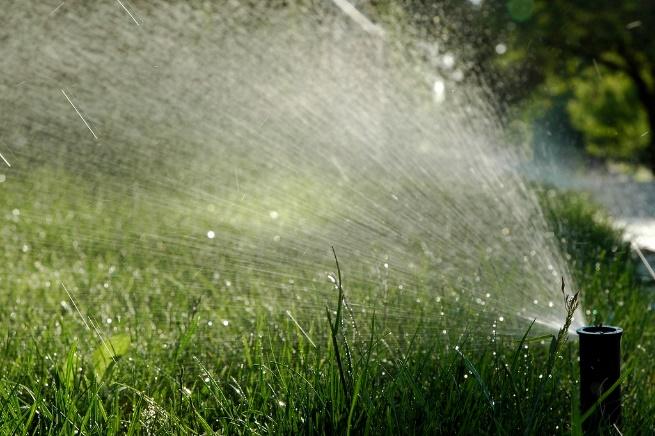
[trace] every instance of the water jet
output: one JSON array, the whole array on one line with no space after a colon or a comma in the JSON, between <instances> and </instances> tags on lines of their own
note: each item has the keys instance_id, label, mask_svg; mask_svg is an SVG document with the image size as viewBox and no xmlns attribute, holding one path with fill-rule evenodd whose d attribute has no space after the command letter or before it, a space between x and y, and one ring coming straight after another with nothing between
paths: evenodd
<instances>
[{"instance_id":1,"label":"water jet","mask_svg":"<svg viewBox=\"0 0 655 436\"><path fill-rule=\"evenodd\" d=\"M360 311L370 313L387 301L387 328L405 331L429 303L436 329L453 342L466 333L467 323L489 332L481 337L520 336L532 319L544 331L557 331L564 318L556 304L560 276L574 289L566 258L541 209L538 192L515 170L530 158L524 146L509 144L502 124L485 97L487 91L434 72L436 63L458 70L459 55L422 42L419 35L381 37L347 1L319 2L309 15L296 5L275 12L263 6L232 5L205 11L180 3L157 1L138 9L150 24L145 35L116 4L109 3L86 9L73 8L53 18L49 27L28 20L23 26L38 30L28 52L2 44L1 104L22 109L0 114L1 136L25 151L11 167L16 198L26 198L21 192L38 192L43 199L78 198L79 204L46 207L83 215L97 203L108 206L96 215L111 228L101 229L94 221L74 227L75 237L57 229L47 230L68 240L106 241L140 258L154 250L166 274L181 275L175 287L187 293L203 293L209 285L227 296L202 300L212 310L239 307L231 316L249 322L253 308L264 308L276 317L290 311L301 326L320 316L333 290L316 288L333 266L327 247L336 246L344 265L350 265L350 302ZM47 17L52 8L37 3L29 17ZM160 279L138 292L146 298L160 291ZM78 177L90 191L71 196L69 186L81 186ZM576 313L573 328L584 326L583 313ZM116 297L102 286L104 302ZM68 59L83 59L84 72ZM35 171L65 175L34 177ZM7 16L26 14L22 5ZM288 302L295 301L304 308L295 312ZM190 265L199 275L185 276ZM175 254L190 251L189 259ZM15 83L30 80L16 90ZM16 203L16 210L30 206Z\"/></svg>"}]
</instances>

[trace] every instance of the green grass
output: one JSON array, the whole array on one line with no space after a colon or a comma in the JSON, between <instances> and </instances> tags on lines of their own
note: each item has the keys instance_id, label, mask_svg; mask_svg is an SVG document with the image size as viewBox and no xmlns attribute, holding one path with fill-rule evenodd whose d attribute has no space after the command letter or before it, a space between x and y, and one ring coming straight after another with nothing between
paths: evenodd
<instances>
[{"instance_id":1,"label":"green grass","mask_svg":"<svg viewBox=\"0 0 655 436\"><path fill-rule=\"evenodd\" d=\"M362 284L348 282L349 264L339 265L345 286L316 282L314 300L322 309L300 318L307 305L295 298L286 303L290 314L265 303L269 284L254 272L227 271L217 280L213 270L193 268L213 261L194 247L172 249L158 238L133 239L140 232L156 233L155 222L135 219L111 220L111 208L120 208L134 219L148 215L137 206L105 193L103 203L88 200L98 194L70 180L71 195L54 196L46 187L51 176L44 173L32 179L32 189L0 191L3 217L0 280L0 322L3 334L0 356L0 434L209 434L296 433L319 434L575 434L578 430L576 341L563 336L556 341L526 327L524 339L496 336L490 327L471 324L465 337L449 338L417 302L393 300L417 316L403 325L387 326L384 309L355 314L347 304L350 294L372 292ZM617 233L600 219L598 209L579 196L544 193L542 203L570 262L588 319L624 327L624 435L655 431L655 381L650 358L654 346L652 296L638 278L635 260ZM225 291L225 279L249 292L237 297ZM182 216L160 218L180 223ZM20 213L11 212L20 203Z\"/></svg>"}]
</instances>

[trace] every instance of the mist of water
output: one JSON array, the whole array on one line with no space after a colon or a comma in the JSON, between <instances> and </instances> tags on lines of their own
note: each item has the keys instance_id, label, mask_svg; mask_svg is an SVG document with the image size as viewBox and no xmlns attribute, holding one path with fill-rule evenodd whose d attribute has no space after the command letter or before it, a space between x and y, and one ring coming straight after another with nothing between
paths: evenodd
<instances>
[{"instance_id":1,"label":"mist of water","mask_svg":"<svg viewBox=\"0 0 655 436\"><path fill-rule=\"evenodd\" d=\"M322 314L326 303L335 298L326 274L335 270L330 248L334 245L344 272L349 301L356 312L385 308L391 326L421 316L440 320L445 332L459 334L472 327L494 325L501 334L521 333L532 319L549 328L558 328L563 320L561 276L572 290L574 285L533 192L516 169L525 158L521 146L509 145L484 91L442 78L430 69L433 59L418 59L406 47L419 44L388 32L370 31L337 3L260 10L229 1L220 7L193 7L177 2L151 2L123 8L117 3L22 2L12 5L2 19L0 102L5 110L0 114L1 152L10 162L2 188L25 193L24 201L6 207L28 209L32 194L47 199L77 195L71 211L50 210L30 218L46 226L49 216L70 213L93 219L70 219L70 238L83 243L101 239L121 253L144 253L154 240L166 249L147 254L163 258L166 272L190 271L180 279L186 294L207 295L207 287L197 277L212 277L222 291L204 299L213 307L234 306L235 316L246 316L248 307L260 306L281 314L294 305L299 322ZM93 187L87 191L71 194L71 177ZM34 174L60 174L60 178L34 181ZM149 286L130 292L153 292ZM37 255L39 242L31 242Z\"/></svg>"}]
</instances>

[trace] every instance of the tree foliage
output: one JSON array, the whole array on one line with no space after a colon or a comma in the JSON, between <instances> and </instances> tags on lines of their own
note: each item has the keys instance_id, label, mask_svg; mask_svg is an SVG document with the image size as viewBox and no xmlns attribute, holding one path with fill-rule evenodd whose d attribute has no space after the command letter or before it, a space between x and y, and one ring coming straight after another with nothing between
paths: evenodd
<instances>
[{"instance_id":1,"label":"tree foliage","mask_svg":"<svg viewBox=\"0 0 655 436\"><path fill-rule=\"evenodd\" d=\"M530 120L561 118L562 124L553 128L564 130L571 129L578 134L572 136L593 156L640 161L655 170L655 40L650 33L655 26L655 1L644 0L401 0L401 4L409 21L430 36L465 53L474 69L493 90L495 95L510 107L520 107ZM556 114L547 115L547 111L562 111L563 117Z\"/></svg>"}]
</instances>

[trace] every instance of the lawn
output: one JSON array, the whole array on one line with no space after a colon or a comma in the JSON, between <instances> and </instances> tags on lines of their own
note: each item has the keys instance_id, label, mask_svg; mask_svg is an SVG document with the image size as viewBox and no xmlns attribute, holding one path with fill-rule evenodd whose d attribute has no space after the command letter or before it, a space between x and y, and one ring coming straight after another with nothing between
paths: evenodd
<instances>
[{"instance_id":1,"label":"lawn","mask_svg":"<svg viewBox=\"0 0 655 436\"><path fill-rule=\"evenodd\" d=\"M229 251L232 257L218 256L207 235L183 238L171 231L194 227L203 214L189 218L187 209L158 208L155 196L134 189L118 192L68 172L45 168L32 174L7 177L0 189L2 247L0 277L0 324L4 333L0 358L0 434L164 434L341 433L362 434L579 434L577 338L565 335L551 348L557 330L546 331L524 319L508 320L522 329L519 334L497 334L497 324L473 317L464 303L420 300L415 293L393 290L394 269L363 275L353 263L331 259L328 268L332 275L317 275L304 258L282 254L289 273L280 277L264 267L272 253L238 259L238 244ZM655 431L655 375L652 370L653 328L652 293L637 275L637 260L596 206L582 196L545 190L540 200L548 220L567 257L587 321L623 326L623 435ZM227 233L239 231L225 224L211 231ZM564 296L558 300L564 320ZM171 194L170 203L186 201Z\"/></svg>"}]
</instances>

